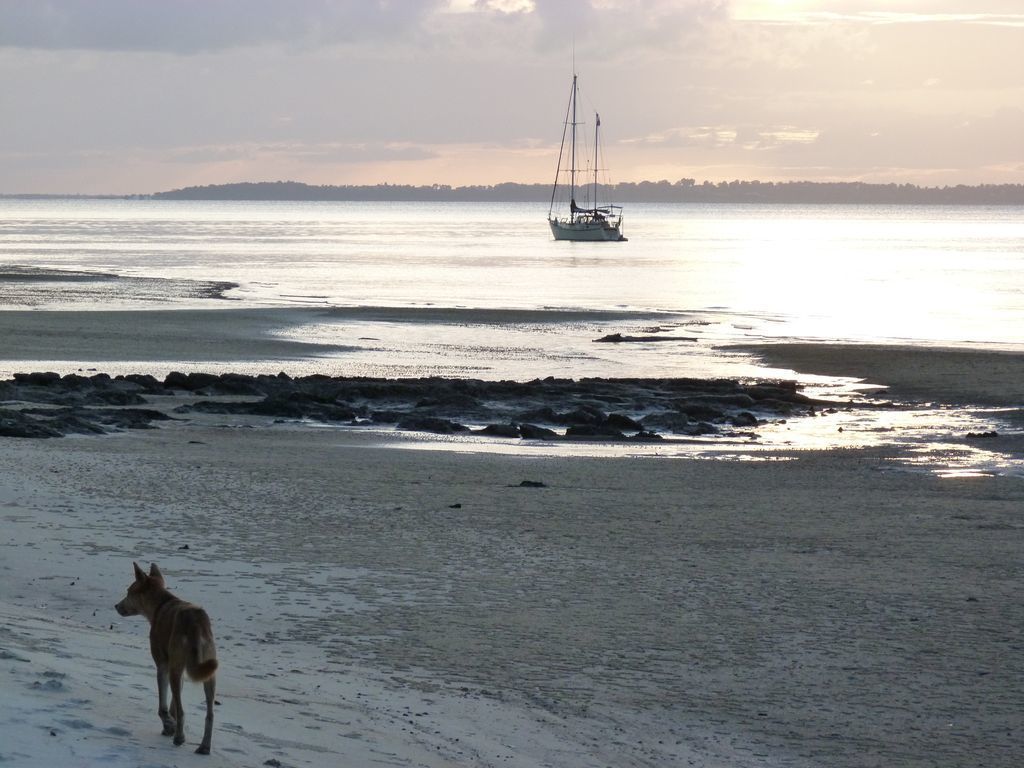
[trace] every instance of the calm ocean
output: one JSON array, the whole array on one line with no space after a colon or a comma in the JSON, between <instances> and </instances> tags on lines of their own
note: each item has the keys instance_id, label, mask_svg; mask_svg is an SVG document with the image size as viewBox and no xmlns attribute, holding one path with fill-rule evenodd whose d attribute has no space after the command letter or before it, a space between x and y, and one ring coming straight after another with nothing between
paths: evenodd
<instances>
[{"instance_id":1,"label":"calm ocean","mask_svg":"<svg viewBox=\"0 0 1024 768\"><path fill-rule=\"evenodd\" d=\"M180 202L135 200L0 200L0 300L6 308L76 308L228 305L180 291L135 292L85 280L72 291L62 282L10 280L19 268L48 268L189 281L230 281L240 285L227 293L232 306L395 307L411 310L399 333L387 322L329 323L296 329L296 334L310 341L362 341L366 351L347 356L356 373L421 372L484 376L583 375L697 375L734 373L711 348L720 342L784 338L995 346L1024 350L1024 209L994 207L877 207L869 206L633 205L625 213L626 243L565 243L551 240L542 204L505 204ZM594 334L651 332L651 325L707 344L592 345ZM464 308L461 322L436 323L439 308ZM542 310L538 313L489 316L467 310ZM624 313L611 322L599 312Z\"/></svg>"}]
</instances>

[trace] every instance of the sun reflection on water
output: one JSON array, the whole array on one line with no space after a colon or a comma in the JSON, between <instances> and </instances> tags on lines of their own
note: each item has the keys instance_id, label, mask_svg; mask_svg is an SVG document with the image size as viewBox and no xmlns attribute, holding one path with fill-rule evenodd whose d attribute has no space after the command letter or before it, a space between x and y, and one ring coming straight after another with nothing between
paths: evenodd
<instances>
[{"instance_id":1,"label":"sun reflection on water","mask_svg":"<svg viewBox=\"0 0 1024 768\"><path fill-rule=\"evenodd\" d=\"M998 411L963 412L944 408L864 408L854 403L844 409L766 423L750 434L736 433L696 438L667 437L654 442L557 441L511 441L476 435L432 436L390 432L384 438L389 446L402 449L441 450L465 453L497 453L536 457L661 458L737 462L785 462L797 460L802 452L844 449L885 449L892 452L892 468L928 472L945 479L965 480L999 476L1024 477L1024 456L1019 451L1003 453L978 444L966 435L989 430ZM1008 432L1008 437L1024 437L1024 433Z\"/></svg>"}]
</instances>

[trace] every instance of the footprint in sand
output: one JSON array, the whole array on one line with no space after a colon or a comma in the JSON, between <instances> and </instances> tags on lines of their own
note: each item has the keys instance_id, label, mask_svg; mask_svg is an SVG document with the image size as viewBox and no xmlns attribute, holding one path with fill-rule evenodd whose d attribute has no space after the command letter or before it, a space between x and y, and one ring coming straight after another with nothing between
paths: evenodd
<instances>
[{"instance_id":1,"label":"footprint in sand","mask_svg":"<svg viewBox=\"0 0 1024 768\"><path fill-rule=\"evenodd\" d=\"M35 681L28 686L33 689L48 691L60 691L65 689L64 683L57 679L50 679L43 682Z\"/></svg>"}]
</instances>

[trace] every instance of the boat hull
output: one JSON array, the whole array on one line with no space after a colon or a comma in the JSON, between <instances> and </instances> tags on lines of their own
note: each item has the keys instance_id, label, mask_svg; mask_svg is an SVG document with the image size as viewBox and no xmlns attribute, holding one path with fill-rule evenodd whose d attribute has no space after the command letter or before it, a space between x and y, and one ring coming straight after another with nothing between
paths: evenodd
<instances>
[{"instance_id":1,"label":"boat hull","mask_svg":"<svg viewBox=\"0 0 1024 768\"><path fill-rule=\"evenodd\" d=\"M621 223L586 221L571 222L566 220L548 219L554 240L604 242L612 242L625 241L626 239L621 233Z\"/></svg>"}]
</instances>

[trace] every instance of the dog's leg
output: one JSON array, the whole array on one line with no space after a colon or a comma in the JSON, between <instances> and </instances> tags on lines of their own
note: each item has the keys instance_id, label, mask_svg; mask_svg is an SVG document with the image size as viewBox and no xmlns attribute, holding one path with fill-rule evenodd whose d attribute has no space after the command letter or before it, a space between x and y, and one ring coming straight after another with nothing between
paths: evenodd
<instances>
[{"instance_id":1,"label":"dog's leg","mask_svg":"<svg viewBox=\"0 0 1024 768\"><path fill-rule=\"evenodd\" d=\"M175 734L175 720L169 715L167 702L169 678L167 665L157 666L157 677L159 704L158 713L163 725L162 735L169 736Z\"/></svg>"},{"instance_id":2,"label":"dog's leg","mask_svg":"<svg viewBox=\"0 0 1024 768\"><path fill-rule=\"evenodd\" d=\"M183 709L181 697L182 689L182 678L183 670L179 668L171 668L170 673L171 705L172 712L176 722L173 742L176 746L180 746L185 741L183 717Z\"/></svg>"},{"instance_id":3,"label":"dog's leg","mask_svg":"<svg viewBox=\"0 0 1024 768\"><path fill-rule=\"evenodd\" d=\"M206 713L203 739L200 745L196 750L196 754L209 754L211 747L212 731L214 719L215 677L204 682L204 690L206 702Z\"/></svg>"}]
</instances>

